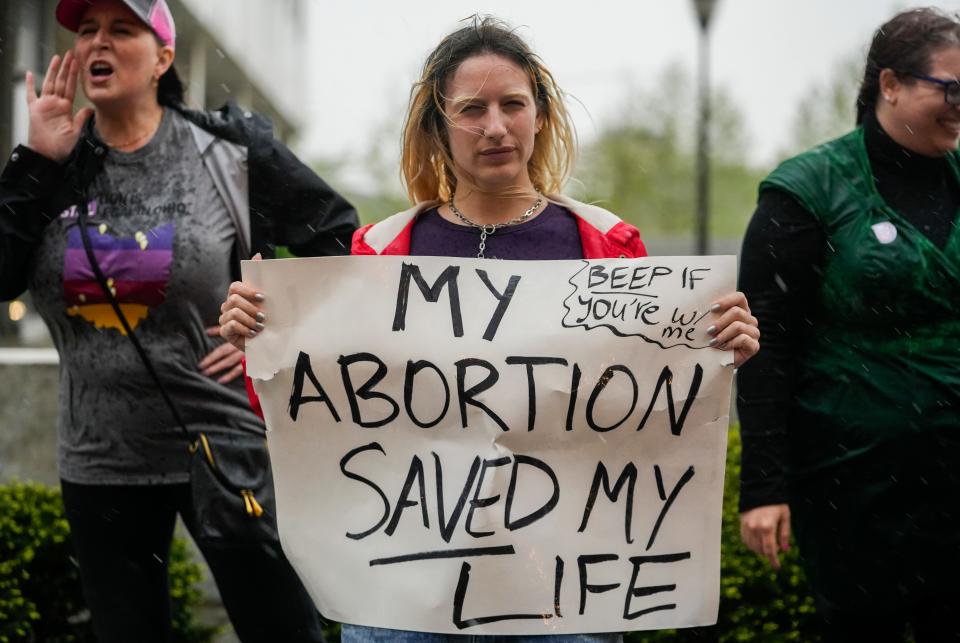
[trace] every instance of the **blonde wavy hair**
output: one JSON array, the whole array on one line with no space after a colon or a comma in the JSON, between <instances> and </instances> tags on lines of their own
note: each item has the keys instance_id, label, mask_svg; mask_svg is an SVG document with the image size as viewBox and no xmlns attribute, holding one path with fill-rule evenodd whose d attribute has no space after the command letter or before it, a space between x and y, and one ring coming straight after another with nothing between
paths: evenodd
<instances>
[{"instance_id":1,"label":"blonde wavy hair","mask_svg":"<svg viewBox=\"0 0 960 643\"><path fill-rule=\"evenodd\" d=\"M426 59L419 80L413 86L402 136L401 172L411 203L432 200L448 201L458 187L454 161L450 153L447 134L448 119L444 109L444 87L463 61L476 55L493 54L502 56L512 61L528 74L542 127L535 139L533 152L528 165L528 172L535 188L546 194L558 193L568 179L576 153L576 132L564 102L563 93L542 61L508 25L495 17L475 15L467 19L470 24L446 36Z\"/></svg>"}]
</instances>

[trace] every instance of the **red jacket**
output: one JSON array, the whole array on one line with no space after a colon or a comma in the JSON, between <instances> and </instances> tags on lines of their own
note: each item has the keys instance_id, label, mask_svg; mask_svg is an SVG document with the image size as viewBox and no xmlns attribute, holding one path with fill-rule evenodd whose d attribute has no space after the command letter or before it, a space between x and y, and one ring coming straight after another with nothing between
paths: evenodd
<instances>
[{"instance_id":1,"label":"red jacket","mask_svg":"<svg viewBox=\"0 0 960 643\"><path fill-rule=\"evenodd\" d=\"M562 196L549 196L549 200L559 204L566 208L576 217L584 259L646 257L647 253L637 228L624 222L615 215L599 207L578 202ZM351 250L351 255L409 255L412 229L417 215L436 206L439 202L423 202L403 212L398 213L379 222L361 227L354 233ZM252 385L252 381L247 376L246 381L248 395L254 411L262 417L261 405Z\"/></svg>"},{"instance_id":2,"label":"red jacket","mask_svg":"<svg viewBox=\"0 0 960 643\"><path fill-rule=\"evenodd\" d=\"M647 253L637 228L624 222L615 215L599 207L578 202L563 196L548 196L549 200L566 208L576 217L584 259L645 257ZM374 224L363 226L354 233L351 251L352 255L409 255L412 229L417 215L438 205L438 202L423 202L413 207Z\"/></svg>"}]
</instances>

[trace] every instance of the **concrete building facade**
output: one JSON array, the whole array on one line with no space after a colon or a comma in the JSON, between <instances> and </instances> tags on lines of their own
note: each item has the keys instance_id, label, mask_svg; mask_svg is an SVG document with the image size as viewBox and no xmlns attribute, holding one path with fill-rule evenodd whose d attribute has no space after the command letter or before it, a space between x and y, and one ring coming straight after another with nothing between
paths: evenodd
<instances>
[{"instance_id":1,"label":"concrete building facade","mask_svg":"<svg viewBox=\"0 0 960 643\"><path fill-rule=\"evenodd\" d=\"M187 85L189 102L196 107L215 107L227 100L234 100L248 108L268 114L274 120L279 136L285 140L295 136L302 124L303 104L307 94L302 75L306 56L306 0L168 0L178 31L176 67ZM0 151L5 153L26 137L26 113L23 77L27 69L41 76L54 53L64 53L72 44L72 34L58 26L53 15L57 0L0 0Z\"/></svg>"}]
</instances>

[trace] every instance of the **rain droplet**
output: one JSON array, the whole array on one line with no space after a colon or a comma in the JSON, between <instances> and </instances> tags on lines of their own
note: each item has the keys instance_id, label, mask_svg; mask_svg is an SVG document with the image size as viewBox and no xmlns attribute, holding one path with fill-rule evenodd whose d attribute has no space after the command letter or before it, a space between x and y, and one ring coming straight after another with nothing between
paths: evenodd
<instances>
[{"instance_id":1,"label":"rain droplet","mask_svg":"<svg viewBox=\"0 0 960 643\"><path fill-rule=\"evenodd\" d=\"M774 277L775 282L780 289L784 293L788 292L788 288L786 284L780 276L779 274L775 274Z\"/></svg>"}]
</instances>

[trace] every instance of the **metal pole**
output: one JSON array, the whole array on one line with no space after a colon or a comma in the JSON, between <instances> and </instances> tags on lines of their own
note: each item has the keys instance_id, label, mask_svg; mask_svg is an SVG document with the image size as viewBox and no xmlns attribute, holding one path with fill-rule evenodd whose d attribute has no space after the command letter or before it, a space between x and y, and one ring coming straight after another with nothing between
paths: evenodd
<instances>
[{"instance_id":1,"label":"metal pole","mask_svg":"<svg viewBox=\"0 0 960 643\"><path fill-rule=\"evenodd\" d=\"M709 68L709 29L706 24L702 24L699 41L698 105L699 109L696 166L696 252L701 256L709 253L709 233L708 229L709 211L709 143L710 103Z\"/></svg>"}]
</instances>

